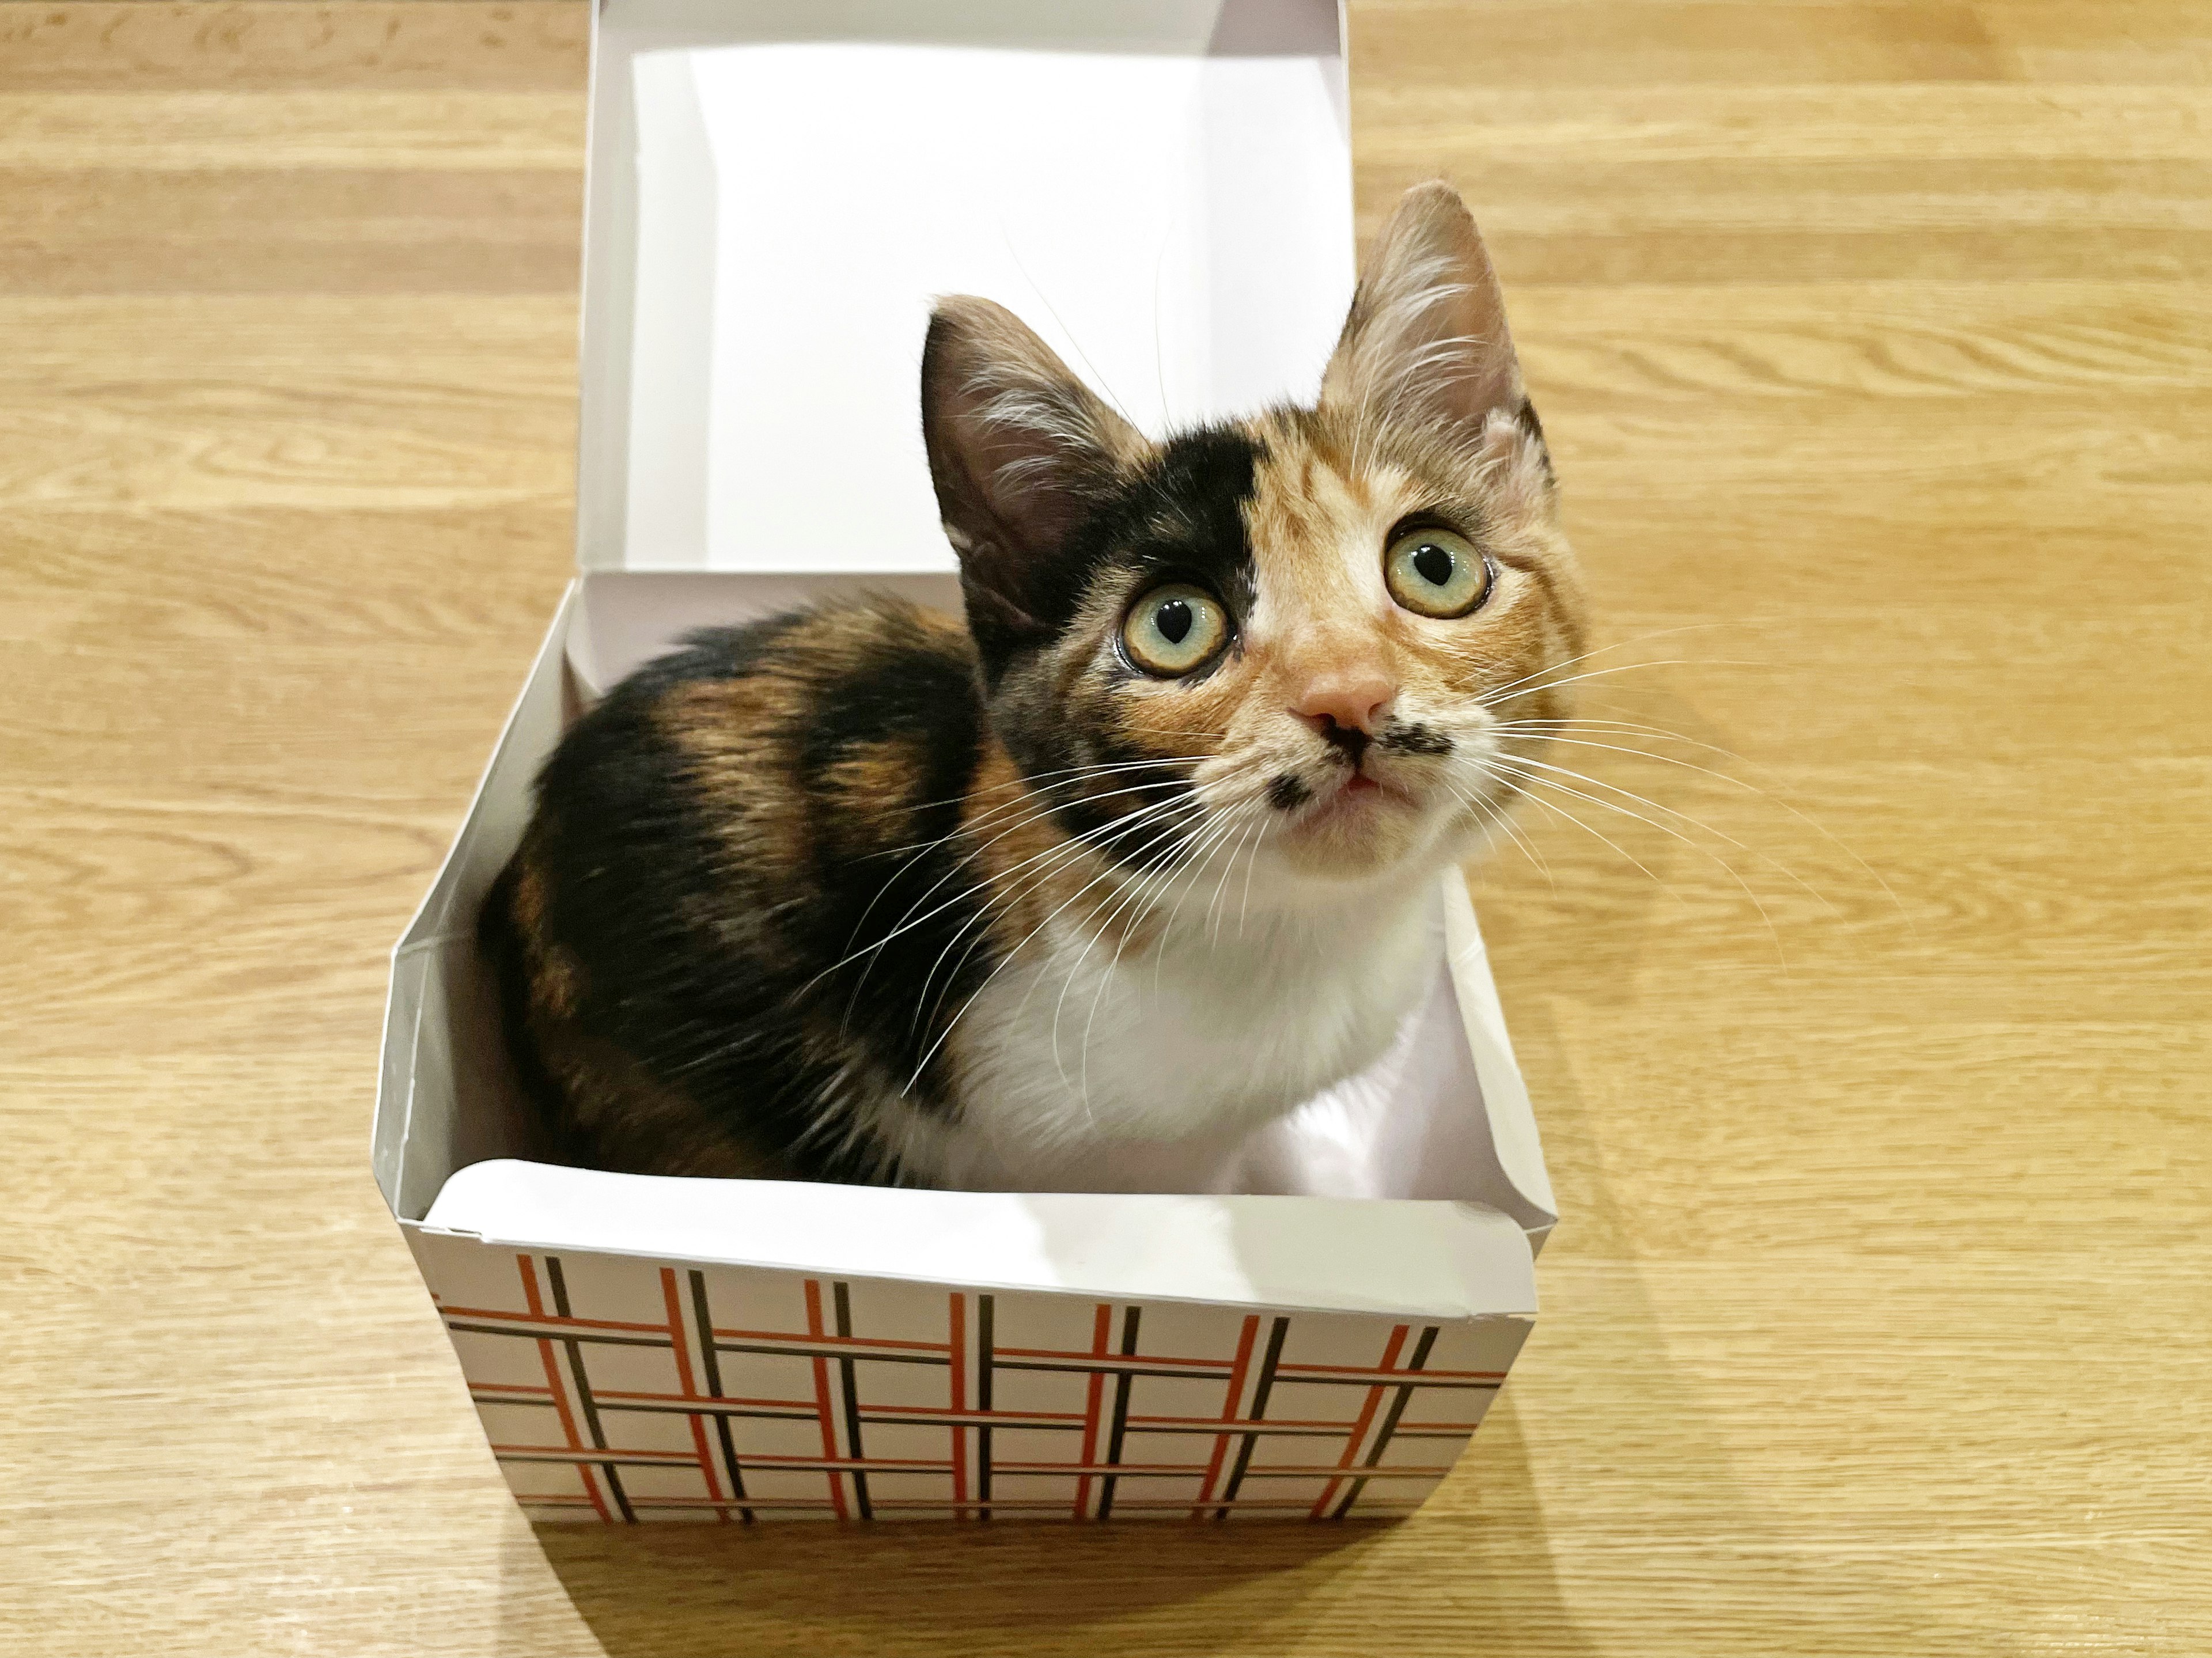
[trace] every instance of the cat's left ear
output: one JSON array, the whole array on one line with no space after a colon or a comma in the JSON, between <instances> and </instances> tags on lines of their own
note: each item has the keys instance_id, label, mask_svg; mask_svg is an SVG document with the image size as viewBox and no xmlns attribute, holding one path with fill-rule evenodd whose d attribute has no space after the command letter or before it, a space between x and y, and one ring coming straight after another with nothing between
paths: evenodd
<instances>
[{"instance_id":1,"label":"cat's left ear","mask_svg":"<svg viewBox=\"0 0 2212 1658\"><path fill-rule=\"evenodd\" d=\"M1320 402L1444 429L1481 448L1494 416L1510 422L1540 448L1541 435L1525 392L1498 280L1475 223L1455 190L1436 180L1413 188L1403 197L1378 238L1323 381Z\"/></svg>"},{"instance_id":2,"label":"cat's left ear","mask_svg":"<svg viewBox=\"0 0 2212 1658\"><path fill-rule=\"evenodd\" d=\"M1086 387L1044 342L1010 312L989 300L957 295L940 301L932 317L923 355L921 381L924 439L944 525L959 558L970 628L988 659L1005 647L1042 641L1057 630L1071 582L1060 555L1068 535L1150 447L1140 434Z\"/></svg>"}]
</instances>

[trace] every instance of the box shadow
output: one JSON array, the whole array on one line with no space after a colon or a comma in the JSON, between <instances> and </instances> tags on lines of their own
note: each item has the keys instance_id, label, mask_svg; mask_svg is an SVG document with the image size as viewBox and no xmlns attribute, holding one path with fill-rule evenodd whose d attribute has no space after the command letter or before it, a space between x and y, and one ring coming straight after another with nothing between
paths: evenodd
<instances>
[{"instance_id":1,"label":"box shadow","mask_svg":"<svg viewBox=\"0 0 2212 1658\"><path fill-rule=\"evenodd\" d=\"M1510 1572L1514 1651L1530 1656L1589 1653L1556 1592L1540 1513L1510 1498L1483 1523L1404 1521L1061 1524L1047 1522L863 1526L809 1521L755 1525L543 1526L511 1540L503 1562L499 1652L536 1658L545 1650L550 1596L563 1595L607 1658L699 1658L719 1654L897 1655L1305 1649L1317 1626L1357 1618L1364 1596L1334 1594L1308 1607L1307 1598L1332 1586L1384 1579L1407 1530L1424 1527L1462 1560L1453 1576L1480 1579L1493 1565ZM1489 1481L1524 1490L1529 1482L1519 1429L1501 1412L1485 1462ZM1455 1603L1468 1598L1462 1582L1443 1591ZM1387 1599L1402 1608L1402 1586Z\"/></svg>"},{"instance_id":2,"label":"box shadow","mask_svg":"<svg viewBox=\"0 0 2212 1658\"><path fill-rule=\"evenodd\" d=\"M1608 1162L1603 1121L1581 1092L1553 1011L1564 997L1520 999L1511 1012L1517 1048L1544 1111L1566 1224L1547 1248L1540 1276L1545 1307L1513 1376L1458 1467L1419 1518L1449 1527L1464 1579L1449 1587L1423 1577L1423 1588L1449 1597L1454 1617L1484 1634L1484 1648L1526 1658L1582 1652L1938 1653L1954 1658L2015 1658L2023 1644L2003 1630L1966 1620L1930 1593L1928 1543L1889 1552L1865 1548L1840 1515L1830 1540L1790 1533L1806 1509L1803 1493L1775 1482L1775 1467L1739 1461L1739 1432L1708 1382L1714 1340L1740 1338L1723 1305L1684 1315L1664 1306L1620 1218L1623 1201ZM1526 983L1573 984L1555 962L1540 972L1528 961L1501 963L1499 976ZM1493 948L1533 959L1547 946L1527 934ZM1553 1533L1545 1520L1547 1503L1572 1516ZM1749 1606L1767 1610L1764 1626L1739 1621ZM1887 1399L1867 1402L1869 1416L1893 1408ZM1814 1485L1822 1476L1808 1467L1796 1475Z\"/></svg>"}]
</instances>

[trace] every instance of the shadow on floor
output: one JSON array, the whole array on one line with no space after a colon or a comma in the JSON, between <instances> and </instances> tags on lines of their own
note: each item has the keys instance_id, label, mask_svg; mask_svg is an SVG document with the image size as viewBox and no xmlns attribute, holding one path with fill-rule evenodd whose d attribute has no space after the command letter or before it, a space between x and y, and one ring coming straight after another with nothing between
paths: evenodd
<instances>
[{"instance_id":1,"label":"shadow on floor","mask_svg":"<svg viewBox=\"0 0 2212 1658\"><path fill-rule=\"evenodd\" d=\"M705 1655L992 1655L1360 1652L1401 1647L1414 1626L1449 1623L1469 1587L1493 1576L1511 1581L1516 1658L1590 1651L1574 1634L1547 1569L1540 1516L1510 1501L1513 1513L1470 1516L1463 1501L1404 1522L1059 1525L1048 1523L846 1527L793 1522L757 1526L526 1527L517 1517L504 1570L501 1651L536 1658L574 1643L552 1640L550 1599L562 1594L608 1658L705 1658ZM1485 1485L1528 1487L1518 1425L1502 1406L1482 1434ZM1408 1595L1389 1581L1401 1569L1419 1588Z\"/></svg>"}]
</instances>

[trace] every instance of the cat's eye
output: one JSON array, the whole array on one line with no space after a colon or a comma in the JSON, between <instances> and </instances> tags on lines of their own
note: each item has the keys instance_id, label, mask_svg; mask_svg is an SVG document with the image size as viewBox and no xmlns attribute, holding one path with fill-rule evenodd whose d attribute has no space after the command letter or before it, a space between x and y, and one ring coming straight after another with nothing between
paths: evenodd
<instances>
[{"instance_id":1,"label":"cat's eye","mask_svg":"<svg viewBox=\"0 0 2212 1658\"><path fill-rule=\"evenodd\" d=\"M1220 603L1202 589L1186 583L1170 583L1149 590L1129 610L1122 626L1122 641L1130 660L1144 671L1166 678L1183 677L1210 663L1229 642L1229 620Z\"/></svg>"},{"instance_id":2,"label":"cat's eye","mask_svg":"<svg viewBox=\"0 0 2212 1658\"><path fill-rule=\"evenodd\" d=\"M1392 540L1385 556L1385 576L1392 597L1403 607L1425 616L1446 620L1467 615L1482 603L1491 586L1491 568L1486 558L1463 536L1439 526L1423 526L1407 531Z\"/></svg>"}]
</instances>

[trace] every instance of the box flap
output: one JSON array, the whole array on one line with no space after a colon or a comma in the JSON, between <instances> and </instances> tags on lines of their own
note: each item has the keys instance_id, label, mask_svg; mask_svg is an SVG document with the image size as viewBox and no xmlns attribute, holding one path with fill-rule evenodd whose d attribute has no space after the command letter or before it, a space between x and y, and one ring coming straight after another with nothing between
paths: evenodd
<instances>
[{"instance_id":1,"label":"box flap","mask_svg":"<svg viewBox=\"0 0 2212 1658\"><path fill-rule=\"evenodd\" d=\"M1494 1199L1522 1223L1538 1251L1557 1222L1558 1210L1527 1085L1514 1055L1493 974L1490 971L1468 883L1462 872L1444 881L1443 922L1450 981L1460 1015L1460 1023L1483 1103L1486 1130L1479 1154L1486 1157Z\"/></svg>"},{"instance_id":2,"label":"box flap","mask_svg":"<svg viewBox=\"0 0 2212 1658\"><path fill-rule=\"evenodd\" d=\"M1482 1206L1442 1202L1263 1196L996 1193L621 1175L501 1160L465 1168L449 1181L424 1222L433 1230L465 1215L471 1235L512 1249L577 1251L1018 1290L1059 1290L1120 1299L1197 1301L1431 1318L1534 1315L1536 1303L1528 1241L1511 1219Z\"/></svg>"},{"instance_id":3,"label":"box flap","mask_svg":"<svg viewBox=\"0 0 2212 1658\"><path fill-rule=\"evenodd\" d=\"M584 567L910 573L950 569L918 434L918 363L928 308L938 294L976 292L1007 304L1148 432L1313 392L1349 299L1354 253L1340 21L1335 0L1080 0L1077 3L603 0L594 71L584 302L577 556Z\"/></svg>"},{"instance_id":4,"label":"box flap","mask_svg":"<svg viewBox=\"0 0 2212 1658\"><path fill-rule=\"evenodd\" d=\"M372 1163L380 1187L397 1216L417 1217L453 1169L514 1145L513 1093L501 1055L485 1044L490 993L475 957L472 932L482 897L519 842L531 808L530 783L562 732L567 687L562 655L580 602L580 583L572 583L549 628L438 874L394 950L383 1030L379 1089L372 1133Z\"/></svg>"}]
</instances>

